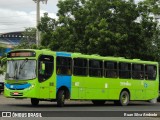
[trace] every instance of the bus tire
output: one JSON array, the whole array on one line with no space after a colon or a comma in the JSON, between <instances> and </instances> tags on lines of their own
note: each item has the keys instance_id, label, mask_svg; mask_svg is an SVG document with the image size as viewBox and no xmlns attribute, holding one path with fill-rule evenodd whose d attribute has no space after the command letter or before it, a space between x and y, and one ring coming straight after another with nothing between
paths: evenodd
<instances>
[{"instance_id":1,"label":"bus tire","mask_svg":"<svg viewBox=\"0 0 160 120\"><path fill-rule=\"evenodd\" d=\"M35 98L31 98L31 103L33 106L37 106L39 104L39 100Z\"/></svg>"},{"instance_id":2,"label":"bus tire","mask_svg":"<svg viewBox=\"0 0 160 120\"><path fill-rule=\"evenodd\" d=\"M99 105L104 105L106 101L104 100L92 100L92 102L93 104L98 106Z\"/></svg>"},{"instance_id":3,"label":"bus tire","mask_svg":"<svg viewBox=\"0 0 160 120\"><path fill-rule=\"evenodd\" d=\"M63 107L65 102L65 91L64 90L60 90L57 94L57 106L59 107Z\"/></svg>"},{"instance_id":4,"label":"bus tire","mask_svg":"<svg viewBox=\"0 0 160 120\"><path fill-rule=\"evenodd\" d=\"M149 100L149 102L153 104L157 103L157 98L156 98Z\"/></svg>"},{"instance_id":5,"label":"bus tire","mask_svg":"<svg viewBox=\"0 0 160 120\"><path fill-rule=\"evenodd\" d=\"M130 98L129 93L126 91L122 91L120 95L120 99L119 102L121 106L127 106L129 104L129 100Z\"/></svg>"}]
</instances>

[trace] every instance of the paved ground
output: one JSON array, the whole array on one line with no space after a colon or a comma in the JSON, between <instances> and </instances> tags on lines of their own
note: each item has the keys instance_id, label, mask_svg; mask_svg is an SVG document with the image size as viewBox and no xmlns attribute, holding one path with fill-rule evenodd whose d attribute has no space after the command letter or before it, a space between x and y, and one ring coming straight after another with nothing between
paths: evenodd
<instances>
[{"instance_id":1,"label":"paved ground","mask_svg":"<svg viewBox=\"0 0 160 120\"><path fill-rule=\"evenodd\" d=\"M6 98L2 95L0 95L0 114L5 111L10 112L16 112L20 113L25 112L33 113L34 112L38 112L46 116L49 114L49 116L53 116L51 117L47 117L37 118L33 118L33 120L50 120L52 117L52 120L54 115L54 120L82 120L106 120L106 117L101 117L104 116L110 116L112 117L107 117L107 120L110 119L119 120L123 119L128 120L136 120L134 119L141 120L156 120L160 119L160 118L156 117L120 117L123 116L125 112L129 115L137 113L141 114L142 113L154 113L160 115L160 103L153 104L146 102L132 102L127 106L115 106L112 102L108 102L103 106L95 106L89 101L67 101L65 106L61 108L57 107L55 102L47 102L41 101L39 105L40 106L35 107L31 106L30 99L17 100L17 99L10 98ZM23 118L7 118L2 117L0 120L18 120ZM29 118L24 118L22 119L24 120ZM93 118L91 117L94 116Z\"/></svg>"}]
</instances>

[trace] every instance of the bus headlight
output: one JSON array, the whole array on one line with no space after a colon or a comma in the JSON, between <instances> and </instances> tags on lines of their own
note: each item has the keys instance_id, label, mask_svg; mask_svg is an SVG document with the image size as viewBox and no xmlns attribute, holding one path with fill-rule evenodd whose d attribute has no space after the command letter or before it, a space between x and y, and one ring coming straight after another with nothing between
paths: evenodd
<instances>
[{"instance_id":1,"label":"bus headlight","mask_svg":"<svg viewBox=\"0 0 160 120\"><path fill-rule=\"evenodd\" d=\"M26 90L30 90L35 87L35 84L33 84L28 88L26 88Z\"/></svg>"},{"instance_id":2,"label":"bus headlight","mask_svg":"<svg viewBox=\"0 0 160 120\"><path fill-rule=\"evenodd\" d=\"M6 90L10 90L5 86L4 84L4 89Z\"/></svg>"}]
</instances>

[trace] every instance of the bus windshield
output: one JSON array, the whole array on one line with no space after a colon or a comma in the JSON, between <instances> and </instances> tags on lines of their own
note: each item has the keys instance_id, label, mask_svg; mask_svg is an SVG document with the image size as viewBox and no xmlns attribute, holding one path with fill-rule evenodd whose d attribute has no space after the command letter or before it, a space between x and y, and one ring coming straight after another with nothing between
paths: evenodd
<instances>
[{"instance_id":1,"label":"bus windshield","mask_svg":"<svg viewBox=\"0 0 160 120\"><path fill-rule=\"evenodd\" d=\"M23 80L34 79L36 76L36 60L31 60L25 59L27 60L11 60L7 61L7 66L6 79L11 80Z\"/></svg>"}]
</instances>

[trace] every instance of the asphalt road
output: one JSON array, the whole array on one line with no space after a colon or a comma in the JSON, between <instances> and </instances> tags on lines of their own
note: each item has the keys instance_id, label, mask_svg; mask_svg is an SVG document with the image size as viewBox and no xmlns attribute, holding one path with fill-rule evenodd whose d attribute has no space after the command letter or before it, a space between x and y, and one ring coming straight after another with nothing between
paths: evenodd
<instances>
[{"instance_id":1,"label":"asphalt road","mask_svg":"<svg viewBox=\"0 0 160 120\"><path fill-rule=\"evenodd\" d=\"M0 113L2 116L2 112L11 112L16 114L12 115L13 119L17 120L19 119L23 119L20 117L28 117L28 114L37 113L36 115L40 118L34 118L34 120L44 119L45 120L51 119L54 115L54 120L62 120L60 119L67 120L82 120L80 119L87 120L98 120L106 120L107 116L107 120L110 119L119 120L123 119L136 120L134 119L141 120L147 120L145 119L152 120L156 120L160 119L160 117L155 117L157 116L156 115L160 116L160 103L152 104L148 102L139 102L141 101L132 102L127 106L115 106L112 102L108 102L103 106L95 106L89 101L66 101L66 102L65 106L60 108L56 106L56 102L54 102L40 101L39 106L35 107L31 105L30 100L31 99L25 99L19 100L21 99L6 98L2 95L0 95ZM12 118L5 117L1 117L0 120L9 120ZM142 114L144 116L138 116L138 117L135 115L140 115ZM19 112L20 116L17 117L17 116ZM151 116L149 116L149 113L151 113ZM148 114L145 117L144 114ZM27 118L22 118L25 119L29 119ZM42 117L42 118L39 117L43 116Z\"/></svg>"}]
</instances>

